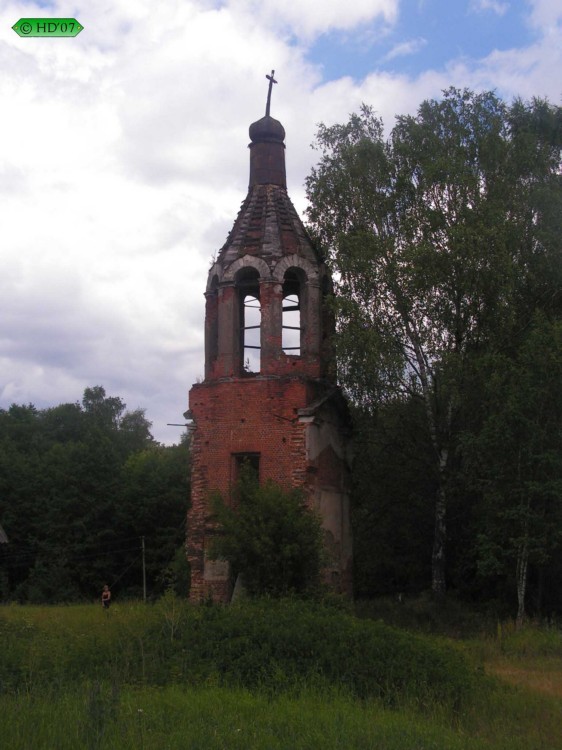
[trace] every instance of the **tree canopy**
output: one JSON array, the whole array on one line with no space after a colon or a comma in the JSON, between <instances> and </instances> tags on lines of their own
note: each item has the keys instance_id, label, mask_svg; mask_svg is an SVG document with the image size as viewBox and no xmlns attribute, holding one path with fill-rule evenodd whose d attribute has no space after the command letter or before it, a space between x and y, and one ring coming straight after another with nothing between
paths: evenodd
<instances>
[{"instance_id":1,"label":"tree canopy","mask_svg":"<svg viewBox=\"0 0 562 750\"><path fill-rule=\"evenodd\" d=\"M409 401L420 402L425 418L410 425L423 439L426 464L419 482L425 494L433 485L433 526L431 584L434 593L444 594L447 583L446 551L452 541L447 525L448 509L464 492L460 485L466 466L461 449L464 432L479 435L484 428L485 414L468 413L467 405L476 399L468 388L477 386L474 373L493 354L522 366L521 347L528 345L528 333L539 310L545 348L553 344L551 323L561 317L562 303L561 223L562 219L562 110L542 100L506 104L492 92L477 93L449 89L440 100L423 101L415 116L400 116L387 139L381 121L367 105L342 125L320 126L316 143L322 157L307 179L310 227L328 254L336 279L337 347L339 376L354 404L376 419L388 420L384 413ZM462 539L471 548L463 564L477 566L474 540ZM507 393L490 394L491 409L499 409ZM537 386L544 404L546 389Z\"/></svg>"},{"instance_id":2,"label":"tree canopy","mask_svg":"<svg viewBox=\"0 0 562 750\"><path fill-rule=\"evenodd\" d=\"M150 594L159 592L169 581L177 550L185 543L185 518L189 496L189 452L187 442L168 447L159 445L153 438L143 409L128 411L120 398L106 395L104 387L85 388L82 403L68 403L39 411L32 405L12 405L8 410L0 410L0 517L9 539L9 544L0 545L0 597L25 601L66 601L97 598L104 583L115 585L115 595L139 595L142 591L141 537L145 537L147 582Z\"/></svg>"}]
</instances>

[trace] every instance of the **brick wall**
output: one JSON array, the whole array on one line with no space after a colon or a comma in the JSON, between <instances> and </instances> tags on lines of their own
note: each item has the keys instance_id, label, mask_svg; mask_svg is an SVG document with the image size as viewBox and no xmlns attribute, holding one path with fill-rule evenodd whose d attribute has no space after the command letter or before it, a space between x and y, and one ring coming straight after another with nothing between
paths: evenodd
<instances>
[{"instance_id":1,"label":"brick wall","mask_svg":"<svg viewBox=\"0 0 562 750\"><path fill-rule=\"evenodd\" d=\"M192 448L192 488L191 509L188 516L188 555L191 566L192 581L190 597L196 602L209 596L221 600L229 600L231 581L217 579L215 572L209 573L209 565L205 568L205 541L213 532L213 522L208 505L209 494L218 490L228 502L233 483L236 479L234 454L249 453L260 455L260 481L271 480L286 488L303 487L313 506L315 490L318 486L335 481L341 486L343 469L338 458L333 457L325 477L318 473L319 461L309 462L307 457L306 432L308 425L298 419L298 410L316 399L323 388L319 383L301 378L271 378L256 376L241 378L231 378L194 385L190 392L190 408L195 424Z\"/></svg>"}]
</instances>

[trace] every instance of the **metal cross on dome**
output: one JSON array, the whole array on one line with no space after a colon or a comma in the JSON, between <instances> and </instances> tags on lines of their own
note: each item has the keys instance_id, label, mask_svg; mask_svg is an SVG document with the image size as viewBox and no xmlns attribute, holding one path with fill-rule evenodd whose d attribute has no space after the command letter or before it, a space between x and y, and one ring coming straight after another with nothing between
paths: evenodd
<instances>
[{"instance_id":1,"label":"metal cross on dome","mask_svg":"<svg viewBox=\"0 0 562 750\"><path fill-rule=\"evenodd\" d=\"M270 110L271 98L272 88L273 84L279 83L274 79L274 75L275 71L273 69L270 76L266 74L266 78L269 80L269 84L267 100L266 107L266 114L265 112L266 117L270 116Z\"/></svg>"}]
</instances>

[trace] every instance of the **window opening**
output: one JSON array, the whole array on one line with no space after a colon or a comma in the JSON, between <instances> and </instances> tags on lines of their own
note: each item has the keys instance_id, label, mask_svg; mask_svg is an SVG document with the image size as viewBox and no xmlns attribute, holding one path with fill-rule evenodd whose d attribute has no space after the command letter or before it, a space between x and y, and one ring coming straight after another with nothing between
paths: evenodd
<instances>
[{"instance_id":1,"label":"window opening","mask_svg":"<svg viewBox=\"0 0 562 750\"><path fill-rule=\"evenodd\" d=\"M240 271L237 277L236 282L239 298L239 371L241 375L259 373L261 368L261 312L259 278L258 272L253 268L247 268Z\"/></svg>"},{"instance_id":2,"label":"window opening","mask_svg":"<svg viewBox=\"0 0 562 750\"><path fill-rule=\"evenodd\" d=\"M259 298L251 294L246 294L243 299L243 367L246 372L257 373L261 370L261 308Z\"/></svg>"},{"instance_id":3,"label":"window opening","mask_svg":"<svg viewBox=\"0 0 562 750\"><path fill-rule=\"evenodd\" d=\"M301 320L301 302L300 283L295 272L286 271L283 289L282 318L282 348L285 353L296 356L300 356L301 352L301 335L302 331Z\"/></svg>"},{"instance_id":4,"label":"window opening","mask_svg":"<svg viewBox=\"0 0 562 750\"><path fill-rule=\"evenodd\" d=\"M249 476L259 484L260 458L260 453L239 453L237 454L233 454L234 463L233 464L233 481L234 483L238 482L241 477L242 473L247 472Z\"/></svg>"}]
</instances>

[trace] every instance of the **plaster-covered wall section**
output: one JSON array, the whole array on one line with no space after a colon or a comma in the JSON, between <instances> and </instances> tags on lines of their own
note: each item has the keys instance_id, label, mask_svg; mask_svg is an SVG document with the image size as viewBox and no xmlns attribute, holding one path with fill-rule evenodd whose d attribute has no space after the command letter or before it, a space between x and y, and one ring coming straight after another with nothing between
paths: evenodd
<instances>
[{"instance_id":1,"label":"plaster-covered wall section","mask_svg":"<svg viewBox=\"0 0 562 750\"><path fill-rule=\"evenodd\" d=\"M307 472L310 478L309 483L315 506L321 517L327 559L324 572L324 580L335 590L351 593L352 585L352 541L350 499L350 466L351 458L347 431L350 425L346 419L342 419L341 406L337 409L337 403L329 400L317 408L315 416L301 417L301 421L307 422L306 437L306 450Z\"/></svg>"},{"instance_id":2,"label":"plaster-covered wall section","mask_svg":"<svg viewBox=\"0 0 562 750\"><path fill-rule=\"evenodd\" d=\"M324 573L324 581L334 590L341 593L352 593L352 537L350 523L350 499L348 494L332 489L318 489L315 494L316 507L322 518L322 527L324 531L324 543L326 558Z\"/></svg>"}]
</instances>

